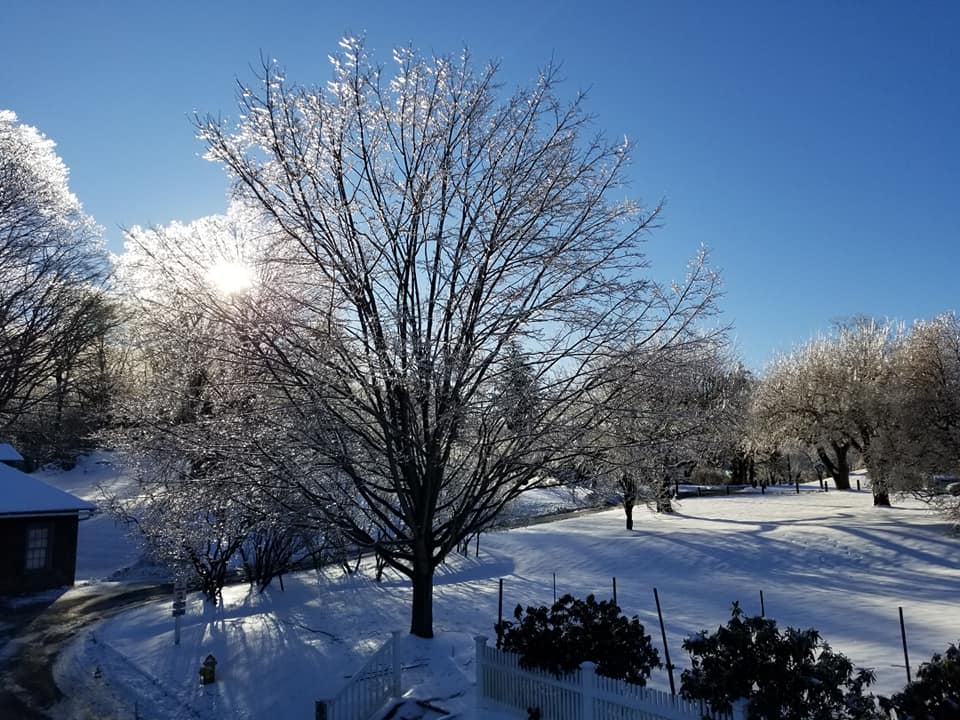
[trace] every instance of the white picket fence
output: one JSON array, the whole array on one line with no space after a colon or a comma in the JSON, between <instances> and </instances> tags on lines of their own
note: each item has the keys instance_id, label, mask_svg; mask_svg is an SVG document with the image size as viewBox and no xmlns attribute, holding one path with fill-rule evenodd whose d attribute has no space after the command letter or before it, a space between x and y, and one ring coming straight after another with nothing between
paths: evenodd
<instances>
[{"instance_id":1,"label":"white picket fence","mask_svg":"<svg viewBox=\"0 0 960 720\"><path fill-rule=\"evenodd\" d=\"M518 654L504 652L488 646L486 637L478 636L476 640L477 673L476 692L478 702L488 701L524 712L531 707L539 707L541 720L701 720L704 716L717 720L741 720L745 717L742 706L735 708L733 714L711 713L705 705L697 701L689 701L658 691L596 675L593 663L584 663L579 670L559 678L550 673L521 669Z\"/></svg>"},{"instance_id":2,"label":"white picket fence","mask_svg":"<svg viewBox=\"0 0 960 720\"><path fill-rule=\"evenodd\" d=\"M392 635L366 662L351 678L346 686L339 691L333 698L315 701L315 720L366 720L392 697L399 697L401 693L400 675L401 671L399 645L400 631L393 631Z\"/></svg>"}]
</instances>

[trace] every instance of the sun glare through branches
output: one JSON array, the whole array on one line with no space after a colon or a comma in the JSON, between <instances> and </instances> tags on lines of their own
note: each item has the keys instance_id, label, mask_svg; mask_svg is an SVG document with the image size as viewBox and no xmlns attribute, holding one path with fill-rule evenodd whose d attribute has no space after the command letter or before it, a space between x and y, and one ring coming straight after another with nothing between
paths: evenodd
<instances>
[{"instance_id":1,"label":"sun glare through branches","mask_svg":"<svg viewBox=\"0 0 960 720\"><path fill-rule=\"evenodd\" d=\"M243 292L251 288L253 284L253 273L249 267L239 262L222 260L214 265L208 270L207 279L218 291L225 295L231 295Z\"/></svg>"}]
</instances>

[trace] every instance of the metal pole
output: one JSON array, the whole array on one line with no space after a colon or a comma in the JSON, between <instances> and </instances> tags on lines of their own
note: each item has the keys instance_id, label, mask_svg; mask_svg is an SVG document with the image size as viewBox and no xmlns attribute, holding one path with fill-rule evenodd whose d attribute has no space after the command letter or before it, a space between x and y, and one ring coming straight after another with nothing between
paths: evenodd
<instances>
[{"instance_id":1,"label":"metal pole","mask_svg":"<svg viewBox=\"0 0 960 720\"><path fill-rule=\"evenodd\" d=\"M764 597L763 592L764 591L760 590L761 616L761 617L765 617L765 612Z\"/></svg>"},{"instance_id":2,"label":"metal pole","mask_svg":"<svg viewBox=\"0 0 960 720\"><path fill-rule=\"evenodd\" d=\"M673 672L673 667L670 661L669 651L661 609L657 588L653 588L656 605L661 631L666 663L666 667L668 671L671 693L674 697L676 693Z\"/></svg>"},{"instance_id":3,"label":"metal pole","mask_svg":"<svg viewBox=\"0 0 960 720\"><path fill-rule=\"evenodd\" d=\"M905 628L902 606L898 608L902 641L904 656L907 680L909 684L911 681L910 665L909 661Z\"/></svg>"},{"instance_id":4,"label":"metal pole","mask_svg":"<svg viewBox=\"0 0 960 720\"><path fill-rule=\"evenodd\" d=\"M555 605L557 600L556 581L556 574L557 573L553 572L553 601Z\"/></svg>"},{"instance_id":5,"label":"metal pole","mask_svg":"<svg viewBox=\"0 0 960 720\"><path fill-rule=\"evenodd\" d=\"M181 636L181 616L177 615L175 618L175 645L179 645Z\"/></svg>"},{"instance_id":6,"label":"metal pole","mask_svg":"<svg viewBox=\"0 0 960 720\"><path fill-rule=\"evenodd\" d=\"M613 598L614 605L617 605L617 592L616 577L614 576L612 580Z\"/></svg>"}]
</instances>

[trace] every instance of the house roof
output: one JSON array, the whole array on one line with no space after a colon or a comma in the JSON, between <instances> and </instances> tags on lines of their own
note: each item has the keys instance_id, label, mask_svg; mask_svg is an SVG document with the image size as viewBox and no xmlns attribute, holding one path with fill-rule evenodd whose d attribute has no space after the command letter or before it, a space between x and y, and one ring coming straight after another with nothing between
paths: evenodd
<instances>
[{"instance_id":1,"label":"house roof","mask_svg":"<svg viewBox=\"0 0 960 720\"><path fill-rule=\"evenodd\" d=\"M69 512L95 509L94 505L7 465L0 463L0 515L21 515L47 513Z\"/></svg>"},{"instance_id":2,"label":"house roof","mask_svg":"<svg viewBox=\"0 0 960 720\"><path fill-rule=\"evenodd\" d=\"M11 445L8 443L0 443L0 462L18 461L23 461L24 459L20 453Z\"/></svg>"}]
</instances>

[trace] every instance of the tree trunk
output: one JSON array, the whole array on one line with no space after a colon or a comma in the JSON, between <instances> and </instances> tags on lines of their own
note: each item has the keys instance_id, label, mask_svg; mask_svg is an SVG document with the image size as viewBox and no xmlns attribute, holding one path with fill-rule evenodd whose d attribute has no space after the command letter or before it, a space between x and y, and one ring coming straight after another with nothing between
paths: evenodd
<instances>
[{"instance_id":1,"label":"tree trunk","mask_svg":"<svg viewBox=\"0 0 960 720\"><path fill-rule=\"evenodd\" d=\"M433 585L433 567L430 561L430 553L426 550L425 543L420 539L416 543L420 547L416 548L411 579L413 592L410 634L427 639L433 637L432 623L433 617L432 595Z\"/></svg>"},{"instance_id":2,"label":"tree trunk","mask_svg":"<svg viewBox=\"0 0 960 720\"><path fill-rule=\"evenodd\" d=\"M55 436L58 442L62 440L63 428L63 414L65 402L65 384L62 372L58 367L55 373L55 379L56 409L54 425Z\"/></svg>"},{"instance_id":3,"label":"tree trunk","mask_svg":"<svg viewBox=\"0 0 960 720\"><path fill-rule=\"evenodd\" d=\"M837 458L836 473L834 476L835 487L839 490L850 490L850 480L849 476L850 470L848 459L848 454L850 446L848 443L831 443Z\"/></svg>"},{"instance_id":4,"label":"tree trunk","mask_svg":"<svg viewBox=\"0 0 960 720\"><path fill-rule=\"evenodd\" d=\"M625 475L621 477L620 483L623 497L623 506L626 518L626 530L633 530L634 525L633 520L633 512L637 497L637 482L631 477Z\"/></svg>"},{"instance_id":5,"label":"tree trunk","mask_svg":"<svg viewBox=\"0 0 960 720\"><path fill-rule=\"evenodd\" d=\"M838 490L850 490L850 481L849 476L850 470L848 460L849 443L843 443L831 442L831 447L834 451L835 459L831 458L821 445L817 447L817 453L824 466L834 479L835 485Z\"/></svg>"},{"instance_id":6,"label":"tree trunk","mask_svg":"<svg viewBox=\"0 0 960 720\"><path fill-rule=\"evenodd\" d=\"M670 480L669 476L664 476L657 489L656 502L656 511L663 513L672 513L673 511L670 495Z\"/></svg>"},{"instance_id":7,"label":"tree trunk","mask_svg":"<svg viewBox=\"0 0 960 720\"><path fill-rule=\"evenodd\" d=\"M732 476L731 478L732 484L738 485L755 484L754 475L753 458L744 453L735 457L732 463Z\"/></svg>"},{"instance_id":8,"label":"tree trunk","mask_svg":"<svg viewBox=\"0 0 960 720\"><path fill-rule=\"evenodd\" d=\"M891 505L887 483L881 480L872 482L873 504L876 507L890 507Z\"/></svg>"}]
</instances>

